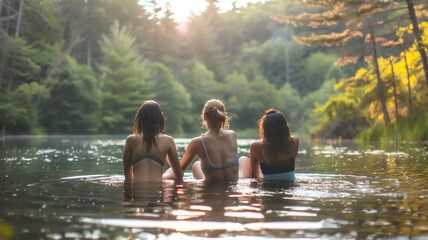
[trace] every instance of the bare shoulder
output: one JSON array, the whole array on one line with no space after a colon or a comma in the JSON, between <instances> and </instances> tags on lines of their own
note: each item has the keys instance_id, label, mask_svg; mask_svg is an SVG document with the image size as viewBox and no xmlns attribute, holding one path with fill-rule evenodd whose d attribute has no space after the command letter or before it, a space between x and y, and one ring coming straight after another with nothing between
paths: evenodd
<instances>
[{"instance_id":1,"label":"bare shoulder","mask_svg":"<svg viewBox=\"0 0 428 240\"><path fill-rule=\"evenodd\" d=\"M189 143L186 148L186 152L192 152L196 153L198 152L203 148L202 145L201 137L196 137L192 139L191 139Z\"/></svg>"},{"instance_id":2,"label":"bare shoulder","mask_svg":"<svg viewBox=\"0 0 428 240\"><path fill-rule=\"evenodd\" d=\"M255 150L261 149L263 146L263 142L261 140L257 140L259 141L252 142L250 146L250 149Z\"/></svg>"},{"instance_id":3,"label":"bare shoulder","mask_svg":"<svg viewBox=\"0 0 428 240\"><path fill-rule=\"evenodd\" d=\"M126 139L126 143L134 143L138 141L139 140L139 136L136 134L130 134L132 135L128 135Z\"/></svg>"},{"instance_id":4,"label":"bare shoulder","mask_svg":"<svg viewBox=\"0 0 428 240\"><path fill-rule=\"evenodd\" d=\"M159 134L158 137L160 141L170 142L174 142L174 140L172 136L164 134Z\"/></svg>"},{"instance_id":5,"label":"bare shoulder","mask_svg":"<svg viewBox=\"0 0 428 240\"><path fill-rule=\"evenodd\" d=\"M201 137L199 136L197 137L192 138L190 142L189 143L189 147L190 145L194 146L192 145L197 145L201 144Z\"/></svg>"},{"instance_id":6,"label":"bare shoulder","mask_svg":"<svg viewBox=\"0 0 428 240\"><path fill-rule=\"evenodd\" d=\"M164 146L168 146L168 148L173 148L175 149L176 147L175 142L172 136L164 134L159 134L158 136L158 140L160 144Z\"/></svg>"},{"instance_id":7,"label":"bare shoulder","mask_svg":"<svg viewBox=\"0 0 428 240\"><path fill-rule=\"evenodd\" d=\"M235 131L231 130L228 130L226 131L232 135L232 137L237 138L237 135Z\"/></svg>"},{"instance_id":8,"label":"bare shoulder","mask_svg":"<svg viewBox=\"0 0 428 240\"><path fill-rule=\"evenodd\" d=\"M299 146L299 139L295 136L291 136L291 137L293 140L296 146Z\"/></svg>"}]
</instances>

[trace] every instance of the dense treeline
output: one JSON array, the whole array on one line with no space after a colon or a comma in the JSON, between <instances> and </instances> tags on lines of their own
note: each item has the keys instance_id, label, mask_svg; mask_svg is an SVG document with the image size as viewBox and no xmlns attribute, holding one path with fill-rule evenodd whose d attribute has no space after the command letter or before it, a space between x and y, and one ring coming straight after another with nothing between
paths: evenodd
<instances>
[{"instance_id":1,"label":"dense treeline","mask_svg":"<svg viewBox=\"0 0 428 240\"><path fill-rule=\"evenodd\" d=\"M351 26L345 23L323 25L314 30L310 24L294 24L302 20L299 16L319 13L332 6L306 6L312 1L273 1L252 4L220 13L215 0L207 0L208 8L199 15L194 15L184 24L175 23L169 6L159 6L154 0L142 5L136 0L59 0L55 1L0 0L0 123L3 132L8 134L39 133L128 133L131 129L136 108L146 99L154 99L160 103L165 114L168 133L196 133L200 128L200 110L207 99L218 98L224 101L232 118L231 127L252 134L256 132L257 121L265 109L273 107L285 112L294 131L324 137L354 137L363 132L375 137L383 135L377 129L383 129L385 125L380 124L383 117L379 108L373 65L360 56L352 63L345 66L336 64L358 51L354 46L332 48L327 45L304 45L312 33L323 34L344 31ZM397 10L379 16L378 21L389 20L390 27L383 26L379 33L386 40L401 43L380 49L378 57L388 111L393 115L394 102L399 104L398 116L410 121L426 124L423 119L427 106L427 88L420 56L413 38L410 18L400 19L405 2L397 2ZM426 49L428 35L425 21L426 5L415 5L422 35L421 46ZM406 68L400 56L407 56ZM353 2L355 8L366 1ZM349 132L340 130L345 126L349 128ZM390 65L396 70L392 75ZM358 19L352 23L358 25ZM416 138L428 138L420 135Z\"/></svg>"}]
</instances>

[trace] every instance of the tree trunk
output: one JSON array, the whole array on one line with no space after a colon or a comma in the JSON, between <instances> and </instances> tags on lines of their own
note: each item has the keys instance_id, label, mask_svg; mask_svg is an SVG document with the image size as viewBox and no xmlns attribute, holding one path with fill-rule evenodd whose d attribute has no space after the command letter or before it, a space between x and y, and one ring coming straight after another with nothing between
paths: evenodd
<instances>
[{"instance_id":1,"label":"tree trunk","mask_svg":"<svg viewBox=\"0 0 428 240\"><path fill-rule=\"evenodd\" d=\"M393 63L391 59L392 58L389 58L390 66L391 64L392 80L394 93L394 97L395 109L396 118L397 124L399 121L398 108L396 87L396 83L394 82L396 82L394 68Z\"/></svg>"},{"instance_id":2,"label":"tree trunk","mask_svg":"<svg viewBox=\"0 0 428 240\"><path fill-rule=\"evenodd\" d=\"M22 19L22 15L23 11L24 0L20 0L19 11L18 10L17 22L15 32L15 38L18 37L19 37L20 28ZM12 87L13 75L14 74L11 74L9 75L8 84L8 88L10 91ZM10 68L11 69L15 68L14 67L14 56L12 56L12 62ZM11 73L13 72L12 70Z\"/></svg>"},{"instance_id":3,"label":"tree trunk","mask_svg":"<svg viewBox=\"0 0 428 240\"><path fill-rule=\"evenodd\" d=\"M0 57L0 91L2 90L3 80L3 72L5 57L5 51L3 52L2 53Z\"/></svg>"},{"instance_id":4,"label":"tree trunk","mask_svg":"<svg viewBox=\"0 0 428 240\"><path fill-rule=\"evenodd\" d=\"M12 56L12 60L10 68L11 69L8 80L8 90L11 90L12 88L13 72L15 61L15 56L13 55L15 55L12 51L11 58ZM10 47L10 46L11 45L7 46ZM13 44L15 44L14 42Z\"/></svg>"},{"instance_id":5,"label":"tree trunk","mask_svg":"<svg viewBox=\"0 0 428 240\"><path fill-rule=\"evenodd\" d=\"M87 52L87 66L91 68L92 63L91 65L92 60L91 62L92 50L92 43L90 38L88 39Z\"/></svg>"},{"instance_id":6,"label":"tree trunk","mask_svg":"<svg viewBox=\"0 0 428 240\"><path fill-rule=\"evenodd\" d=\"M419 52L420 53L426 80L427 82L427 87L428 85L428 64L427 55L422 45L422 42L421 33L419 29L417 18L415 12L413 1L414 0L406 0L408 9L409 11L410 18L413 26L413 31L415 35Z\"/></svg>"},{"instance_id":7,"label":"tree trunk","mask_svg":"<svg viewBox=\"0 0 428 240\"><path fill-rule=\"evenodd\" d=\"M3 72L5 61L5 57L6 49L8 49L8 47L7 46L3 46L5 49L5 51L2 51L2 53L0 57L0 90L2 90L3 84ZM6 34L8 34L10 22L10 18L8 18L7 21L5 30ZM6 12L6 13L8 17L10 13L10 0L8 0L8 4ZM0 12L1 14L1 10Z\"/></svg>"},{"instance_id":8,"label":"tree trunk","mask_svg":"<svg viewBox=\"0 0 428 240\"><path fill-rule=\"evenodd\" d=\"M409 103L409 107L410 115L413 115L412 97L412 93L410 79L410 73L407 60L406 51L404 51L404 59L406 68L408 83L408 93Z\"/></svg>"},{"instance_id":9,"label":"tree trunk","mask_svg":"<svg viewBox=\"0 0 428 240\"><path fill-rule=\"evenodd\" d=\"M10 18L8 18L5 31L8 35L9 34L10 22ZM8 0L7 12L7 16L11 16L10 15L11 2L10 1L12 0Z\"/></svg>"},{"instance_id":10,"label":"tree trunk","mask_svg":"<svg viewBox=\"0 0 428 240\"><path fill-rule=\"evenodd\" d=\"M19 35L19 33L21 25L23 9L24 4L24 0L20 0L20 2L18 14L16 27L15 32L15 37L18 37Z\"/></svg>"},{"instance_id":11,"label":"tree trunk","mask_svg":"<svg viewBox=\"0 0 428 240\"><path fill-rule=\"evenodd\" d=\"M379 70L377 51L375 42L375 38L373 29L371 29L371 33L370 35L373 47L374 54L373 61L377 78L377 87L378 93L382 108L385 124L386 125L388 125L390 122L389 114L388 113L385 100L383 91L383 87L381 79L380 71Z\"/></svg>"}]
</instances>

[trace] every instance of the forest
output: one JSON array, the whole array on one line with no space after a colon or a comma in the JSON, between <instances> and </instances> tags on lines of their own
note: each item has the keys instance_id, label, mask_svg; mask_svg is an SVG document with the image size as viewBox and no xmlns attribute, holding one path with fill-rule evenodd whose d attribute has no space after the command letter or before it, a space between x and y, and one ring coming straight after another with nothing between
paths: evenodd
<instances>
[{"instance_id":1,"label":"forest","mask_svg":"<svg viewBox=\"0 0 428 240\"><path fill-rule=\"evenodd\" d=\"M120 0L0 0L0 122L2 135L33 134L126 134L131 132L136 111L143 101L153 99L159 102L165 115L167 133L178 137L201 132L200 112L207 99L216 98L223 101L231 117L231 128L237 131L239 136L257 137L257 122L267 108L277 108L287 116L292 133L304 137L378 140L395 136L405 140L428 140L428 66L427 61L428 39L428 3L424 0L277 0L253 3L221 12L217 0L205 0L208 6L203 12L194 14L184 23L175 22L171 5L160 5L157 1Z\"/></svg>"}]
</instances>

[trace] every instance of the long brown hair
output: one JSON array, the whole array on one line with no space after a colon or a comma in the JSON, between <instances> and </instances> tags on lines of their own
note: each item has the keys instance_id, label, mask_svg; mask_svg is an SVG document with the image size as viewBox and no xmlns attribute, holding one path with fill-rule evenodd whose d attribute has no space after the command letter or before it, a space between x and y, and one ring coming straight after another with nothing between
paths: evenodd
<instances>
[{"instance_id":1,"label":"long brown hair","mask_svg":"<svg viewBox=\"0 0 428 240\"><path fill-rule=\"evenodd\" d=\"M157 144L157 135L160 133L165 133L165 122L164 117L159 104L152 100L146 100L140 107L137 111L135 115L134 121L135 121L133 129L133 134L138 134L143 133L143 142L147 143L146 151L149 152L153 144L155 147Z\"/></svg>"},{"instance_id":2,"label":"long brown hair","mask_svg":"<svg viewBox=\"0 0 428 240\"><path fill-rule=\"evenodd\" d=\"M267 164L273 164L278 163L282 160L281 157L291 158L293 155L294 142L291 136L290 131L286 117L279 111L274 109L268 109L259 121L259 130L260 136L264 144L264 156Z\"/></svg>"},{"instance_id":3,"label":"long brown hair","mask_svg":"<svg viewBox=\"0 0 428 240\"><path fill-rule=\"evenodd\" d=\"M223 127L226 131L229 127L229 122L227 121L231 118L227 115L227 113L226 109L223 103L219 100L215 99L210 99L212 100L207 101L202 109L201 118L203 121L202 123L205 128L211 128L219 133L219 129ZM208 120L206 121L204 120L204 116Z\"/></svg>"}]
</instances>

